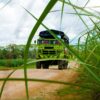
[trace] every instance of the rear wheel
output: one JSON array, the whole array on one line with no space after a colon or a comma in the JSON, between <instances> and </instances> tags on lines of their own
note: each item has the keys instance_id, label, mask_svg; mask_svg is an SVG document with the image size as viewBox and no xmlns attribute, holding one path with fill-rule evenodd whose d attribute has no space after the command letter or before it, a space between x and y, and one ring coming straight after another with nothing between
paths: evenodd
<instances>
[{"instance_id":1,"label":"rear wheel","mask_svg":"<svg viewBox=\"0 0 100 100\"><path fill-rule=\"evenodd\" d=\"M67 69L68 65L68 61L64 61L63 68L63 69Z\"/></svg>"},{"instance_id":2,"label":"rear wheel","mask_svg":"<svg viewBox=\"0 0 100 100\"><path fill-rule=\"evenodd\" d=\"M68 61L62 61L62 60L58 62L58 68L59 70L66 69L67 69L68 63Z\"/></svg>"},{"instance_id":3,"label":"rear wheel","mask_svg":"<svg viewBox=\"0 0 100 100\"><path fill-rule=\"evenodd\" d=\"M36 62L36 67L37 69L41 69L41 62Z\"/></svg>"},{"instance_id":4,"label":"rear wheel","mask_svg":"<svg viewBox=\"0 0 100 100\"><path fill-rule=\"evenodd\" d=\"M63 61L59 61L58 64L58 69L61 70L63 69Z\"/></svg>"},{"instance_id":5,"label":"rear wheel","mask_svg":"<svg viewBox=\"0 0 100 100\"><path fill-rule=\"evenodd\" d=\"M44 63L43 65L43 69L48 69L49 67L49 65Z\"/></svg>"}]
</instances>

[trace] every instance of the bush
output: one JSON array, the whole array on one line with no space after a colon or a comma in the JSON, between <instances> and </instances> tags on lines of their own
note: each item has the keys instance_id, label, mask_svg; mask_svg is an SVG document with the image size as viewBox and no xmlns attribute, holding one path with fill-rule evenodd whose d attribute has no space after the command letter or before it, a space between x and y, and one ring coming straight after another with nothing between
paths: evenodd
<instances>
[{"instance_id":1,"label":"bush","mask_svg":"<svg viewBox=\"0 0 100 100\"><path fill-rule=\"evenodd\" d=\"M85 43L83 44L84 46L85 47L80 50L80 54L79 54L82 59L83 59L84 63L85 64L81 64L80 71L80 76L78 82L82 85L86 86L86 87L90 88L90 92L87 92L92 95L90 96L94 99L92 100L100 100L100 36L96 31L94 35L91 35L91 33L89 33L90 35L87 39ZM95 99L96 98L98 99Z\"/></svg>"},{"instance_id":2,"label":"bush","mask_svg":"<svg viewBox=\"0 0 100 100\"><path fill-rule=\"evenodd\" d=\"M0 66L13 67L15 67L23 65L24 63L23 59L2 59L4 60L0 60Z\"/></svg>"}]
</instances>

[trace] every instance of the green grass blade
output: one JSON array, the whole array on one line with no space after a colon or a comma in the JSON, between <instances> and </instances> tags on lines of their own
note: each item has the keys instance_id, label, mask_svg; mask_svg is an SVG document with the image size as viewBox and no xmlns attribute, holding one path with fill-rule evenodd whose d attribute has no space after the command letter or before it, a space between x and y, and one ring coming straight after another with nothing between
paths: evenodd
<instances>
[{"instance_id":1,"label":"green grass blade","mask_svg":"<svg viewBox=\"0 0 100 100\"><path fill-rule=\"evenodd\" d=\"M89 53L87 58L86 58L85 62L87 62L90 57L93 53L95 49L96 49L98 45L97 45L91 50L90 55Z\"/></svg>"},{"instance_id":2,"label":"green grass blade","mask_svg":"<svg viewBox=\"0 0 100 100\"><path fill-rule=\"evenodd\" d=\"M89 17L91 21L95 26L98 30L99 32L100 30L100 29L97 22L96 24L92 19L92 18Z\"/></svg>"},{"instance_id":3,"label":"green grass blade","mask_svg":"<svg viewBox=\"0 0 100 100\"><path fill-rule=\"evenodd\" d=\"M1 99L3 91L7 81L8 81L9 77L17 70L13 70L5 79L2 85L0 93L0 99Z\"/></svg>"},{"instance_id":4,"label":"green grass blade","mask_svg":"<svg viewBox=\"0 0 100 100\"><path fill-rule=\"evenodd\" d=\"M60 31L61 29L62 22L64 9L64 4L65 0L63 0L61 12L60 24Z\"/></svg>"},{"instance_id":5,"label":"green grass blade","mask_svg":"<svg viewBox=\"0 0 100 100\"><path fill-rule=\"evenodd\" d=\"M74 10L81 20L88 30L89 31L90 30L88 26L81 16L78 14L78 12L74 6L72 6ZM68 0L70 4L72 4L70 0Z\"/></svg>"},{"instance_id":6,"label":"green grass blade","mask_svg":"<svg viewBox=\"0 0 100 100\"><path fill-rule=\"evenodd\" d=\"M81 11L94 17L95 18L100 19L100 16L97 15L92 13L93 12L88 11L83 8L70 3L65 1L64 3L67 5L71 5L70 6L75 8ZM63 2L62 0L58 0L58 1Z\"/></svg>"},{"instance_id":7,"label":"green grass blade","mask_svg":"<svg viewBox=\"0 0 100 100\"><path fill-rule=\"evenodd\" d=\"M45 79L47 80L43 79L39 79L31 78L27 78L27 81L34 82L42 82L46 83L59 84L67 85L76 86L83 88L87 88L90 89L90 87L84 86L80 84L77 84L69 82L65 82L52 80L49 80ZM25 78L10 78L6 81L21 81L22 82L26 80ZM6 79L4 78L0 78L0 81L4 81Z\"/></svg>"},{"instance_id":8,"label":"green grass blade","mask_svg":"<svg viewBox=\"0 0 100 100\"><path fill-rule=\"evenodd\" d=\"M78 11L78 15L83 16L90 16L92 15L80 13ZM77 13L70 13L64 12L67 14L77 15Z\"/></svg>"},{"instance_id":9,"label":"green grass blade","mask_svg":"<svg viewBox=\"0 0 100 100\"><path fill-rule=\"evenodd\" d=\"M12 0L11 0L7 1L7 2L4 6L0 8L0 10L6 7Z\"/></svg>"},{"instance_id":10,"label":"green grass blade","mask_svg":"<svg viewBox=\"0 0 100 100\"><path fill-rule=\"evenodd\" d=\"M28 88L27 75L27 70L26 66L28 54L29 49L32 39L34 36L37 30L41 24L41 23L47 15L54 5L56 4L57 0L50 0L50 1L46 7L38 20L35 25L31 32L26 45L25 52L24 62L25 62L24 70L25 82L26 89L27 99L29 99Z\"/></svg>"},{"instance_id":11,"label":"green grass blade","mask_svg":"<svg viewBox=\"0 0 100 100\"><path fill-rule=\"evenodd\" d=\"M83 8L85 8L90 1L91 0L87 0L87 2L85 4Z\"/></svg>"}]
</instances>

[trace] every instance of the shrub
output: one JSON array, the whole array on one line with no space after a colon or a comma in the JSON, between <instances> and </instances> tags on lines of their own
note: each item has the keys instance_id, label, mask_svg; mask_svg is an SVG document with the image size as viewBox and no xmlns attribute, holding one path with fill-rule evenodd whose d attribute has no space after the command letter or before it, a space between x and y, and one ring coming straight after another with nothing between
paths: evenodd
<instances>
[{"instance_id":1,"label":"shrub","mask_svg":"<svg viewBox=\"0 0 100 100\"><path fill-rule=\"evenodd\" d=\"M13 67L15 67L23 65L24 63L23 59L2 59L4 60L0 60L0 66Z\"/></svg>"}]
</instances>

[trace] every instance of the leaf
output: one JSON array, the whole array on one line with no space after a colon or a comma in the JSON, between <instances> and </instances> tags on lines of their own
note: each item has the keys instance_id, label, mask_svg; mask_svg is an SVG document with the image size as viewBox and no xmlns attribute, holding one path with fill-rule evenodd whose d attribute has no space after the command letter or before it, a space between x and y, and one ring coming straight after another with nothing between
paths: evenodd
<instances>
[{"instance_id":1,"label":"leaf","mask_svg":"<svg viewBox=\"0 0 100 100\"><path fill-rule=\"evenodd\" d=\"M41 24L42 22L45 18L54 5L56 4L57 0L50 0L50 1L46 7L38 20L35 25L31 32L27 42L24 55L25 55L24 60L24 66L25 64L24 69L25 83L26 89L27 99L29 99L28 88L27 75L27 70L26 66L28 55L29 48L31 43L32 39L34 36L37 30Z\"/></svg>"}]
</instances>

